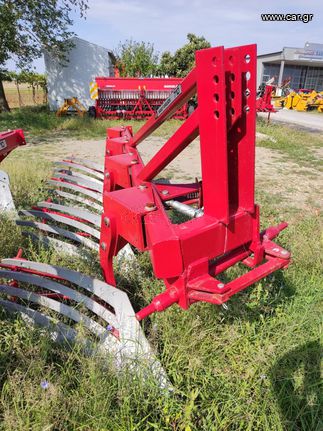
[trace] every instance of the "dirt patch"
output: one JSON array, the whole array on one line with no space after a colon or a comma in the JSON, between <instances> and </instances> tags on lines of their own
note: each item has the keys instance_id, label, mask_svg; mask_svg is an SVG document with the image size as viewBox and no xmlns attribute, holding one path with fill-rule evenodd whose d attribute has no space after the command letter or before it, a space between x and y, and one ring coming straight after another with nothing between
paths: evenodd
<instances>
[{"instance_id":1,"label":"dirt patch","mask_svg":"<svg viewBox=\"0 0 323 431\"><path fill-rule=\"evenodd\" d=\"M274 199L278 199L281 205L306 210L311 210L322 207L323 203L320 193L323 188L323 174L318 170L312 167L301 167L297 164L286 160L283 152L257 146L256 151L256 187L272 195ZM66 140L55 145L49 144L41 147L42 155L51 160L57 160L71 155L95 161L103 164L105 147L105 141L101 139L84 141L76 140ZM195 178L201 178L201 168L199 150L199 142L197 138L157 177L162 178L172 178L174 182L185 181L195 181ZM152 156L158 152L165 142L165 139L158 137L150 137L140 145L140 152L144 162L149 161ZM321 152L316 151L317 157L322 157Z\"/></svg>"}]
</instances>

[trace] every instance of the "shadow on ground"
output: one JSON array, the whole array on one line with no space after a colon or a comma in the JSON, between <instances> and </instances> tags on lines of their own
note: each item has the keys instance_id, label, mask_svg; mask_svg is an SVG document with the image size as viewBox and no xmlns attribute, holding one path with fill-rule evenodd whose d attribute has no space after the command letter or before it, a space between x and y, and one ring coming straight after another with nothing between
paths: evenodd
<instances>
[{"instance_id":1,"label":"shadow on ground","mask_svg":"<svg viewBox=\"0 0 323 431\"><path fill-rule=\"evenodd\" d=\"M320 372L320 361L322 350L321 346L318 340L309 342L290 351L279 359L271 371L271 379L274 392L281 411L282 422L286 431L321 431L323 428L323 411L322 382Z\"/></svg>"}]
</instances>

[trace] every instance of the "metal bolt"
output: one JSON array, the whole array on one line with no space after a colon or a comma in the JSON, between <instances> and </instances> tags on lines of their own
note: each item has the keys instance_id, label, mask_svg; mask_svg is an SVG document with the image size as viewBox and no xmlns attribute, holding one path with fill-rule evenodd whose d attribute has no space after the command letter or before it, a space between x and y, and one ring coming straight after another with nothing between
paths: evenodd
<instances>
[{"instance_id":1,"label":"metal bolt","mask_svg":"<svg viewBox=\"0 0 323 431\"><path fill-rule=\"evenodd\" d=\"M148 202L147 204L146 202L145 209L147 211L152 211L156 210L156 205L152 202Z\"/></svg>"},{"instance_id":2,"label":"metal bolt","mask_svg":"<svg viewBox=\"0 0 323 431\"><path fill-rule=\"evenodd\" d=\"M247 98L250 94L251 93L249 89L246 89L245 92L245 96L247 96Z\"/></svg>"},{"instance_id":3,"label":"metal bolt","mask_svg":"<svg viewBox=\"0 0 323 431\"><path fill-rule=\"evenodd\" d=\"M110 173L108 172L106 172L105 175L106 178L110 178Z\"/></svg>"},{"instance_id":4,"label":"metal bolt","mask_svg":"<svg viewBox=\"0 0 323 431\"><path fill-rule=\"evenodd\" d=\"M106 243L104 242L103 241L100 245L102 250L106 250Z\"/></svg>"},{"instance_id":5,"label":"metal bolt","mask_svg":"<svg viewBox=\"0 0 323 431\"><path fill-rule=\"evenodd\" d=\"M110 150L106 150L106 154L109 155L110 155L111 151L110 153Z\"/></svg>"},{"instance_id":6,"label":"metal bolt","mask_svg":"<svg viewBox=\"0 0 323 431\"><path fill-rule=\"evenodd\" d=\"M128 154L132 156L132 155L136 154L133 152L129 152Z\"/></svg>"},{"instance_id":7,"label":"metal bolt","mask_svg":"<svg viewBox=\"0 0 323 431\"><path fill-rule=\"evenodd\" d=\"M138 163L139 162L135 159L133 159L132 161L131 159L131 164L134 165Z\"/></svg>"},{"instance_id":8,"label":"metal bolt","mask_svg":"<svg viewBox=\"0 0 323 431\"><path fill-rule=\"evenodd\" d=\"M167 190L163 190L160 192L164 195L168 195L169 193L169 191Z\"/></svg>"},{"instance_id":9,"label":"metal bolt","mask_svg":"<svg viewBox=\"0 0 323 431\"><path fill-rule=\"evenodd\" d=\"M141 184L140 186L139 184L139 189L142 190L147 189L147 186L143 184Z\"/></svg>"},{"instance_id":10,"label":"metal bolt","mask_svg":"<svg viewBox=\"0 0 323 431\"><path fill-rule=\"evenodd\" d=\"M250 111L250 107L249 106L245 106L244 110L245 112L249 112Z\"/></svg>"},{"instance_id":11,"label":"metal bolt","mask_svg":"<svg viewBox=\"0 0 323 431\"><path fill-rule=\"evenodd\" d=\"M218 283L217 287L220 289L222 289L226 286L222 283Z\"/></svg>"},{"instance_id":12,"label":"metal bolt","mask_svg":"<svg viewBox=\"0 0 323 431\"><path fill-rule=\"evenodd\" d=\"M279 252L280 251L279 248L275 247L276 248L273 248L274 253L275 252Z\"/></svg>"},{"instance_id":13,"label":"metal bolt","mask_svg":"<svg viewBox=\"0 0 323 431\"><path fill-rule=\"evenodd\" d=\"M104 223L107 227L110 226L110 219L108 217L104 217Z\"/></svg>"},{"instance_id":14,"label":"metal bolt","mask_svg":"<svg viewBox=\"0 0 323 431\"><path fill-rule=\"evenodd\" d=\"M283 255L287 255L288 253L288 251L286 250L282 250L281 253Z\"/></svg>"}]
</instances>

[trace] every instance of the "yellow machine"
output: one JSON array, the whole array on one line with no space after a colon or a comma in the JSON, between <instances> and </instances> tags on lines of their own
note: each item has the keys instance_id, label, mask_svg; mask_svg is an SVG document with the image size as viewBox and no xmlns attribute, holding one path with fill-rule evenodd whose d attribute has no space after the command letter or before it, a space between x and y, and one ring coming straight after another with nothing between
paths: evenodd
<instances>
[{"instance_id":1,"label":"yellow machine","mask_svg":"<svg viewBox=\"0 0 323 431\"><path fill-rule=\"evenodd\" d=\"M72 115L77 115L83 117L86 112L87 112L85 107L83 105L78 99L77 97L72 97L74 98L70 98L64 99L64 102L61 107L57 110L56 114L57 116Z\"/></svg>"},{"instance_id":2,"label":"yellow machine","mask_svg":"<svg viewBox=\"0 0 323 431\"><path fill-rule=\"evenodd\" d=\"M323 92L318 93L314 90L311 92L291 92L286 98L284 106L287 109L293 109L299 111L307 111L316 109L320 112L323 112Z\"/></svg>"},{"instance_id":3,"label":"yellow machine","mask_svg":"<svg viewBox=\"0 0 323 431\"><path fill-rule=\"evenodd\" d=\"M306 110L307 102L308 95L306 95L302 93L291 92L286 98L285 105L283 106L287 109L293 109L299 111L304 111Z\"/></svg>"},{"instance_id":4,"label":"yellow machine","mask_svg":"<svg viewBox=\"0 0 323 431\"><path fill-rule=\"evenodd\" d=\"M313 91L310 96L310 97L307 102L307 108L308 110L312 110L317 109L319 113L320 112L323 112L323 91L318 93L314 91Z\"/></svg>"}]
</instances>

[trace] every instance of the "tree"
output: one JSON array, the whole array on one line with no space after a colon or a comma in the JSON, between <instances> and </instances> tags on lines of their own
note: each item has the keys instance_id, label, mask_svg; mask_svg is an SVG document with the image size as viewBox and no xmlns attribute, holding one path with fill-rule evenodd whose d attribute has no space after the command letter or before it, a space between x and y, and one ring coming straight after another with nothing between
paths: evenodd
<instances>
[{"instance_id":1,"label":"tree","mask_svg":"<svg viewBox=\"0 0 323 431\"><path fill-rule=\"evenodd\" d=\"M20 83L24 83L29 85L30 88L31 86L32 91L32 95L34 104L36 104L37 103L36 98L36 90L40 87L44 90L45 94L47 93L46 88L47 88L47 84L45 75L33 72L26 70L22 70L18 75L18 79Z\"/></svg>"},{"instance_id":2,"label":"tree","mask_svg":"<svg viewBox=\"0 0 323 431\"><path fill-rule=\"evenodd\" d=\"M173 56L167 51L162 54L160 63L159 68L159 73L165 75L182 77L187 75L187 74L191 69L194 65L195 61L195 52L201 49L208 48L212 45L202 36L202 37L195 36L197 35L190 33L187 36L188 42L182 47L177 50Z\"/></svg>"},{"instance_id":3,"label":"tree","mask_svg":"<svg viewBox=\"0 0 323 431\"><path fill-rule=\"evenodd\" d=\"M44 49L63 62L69 49L72 47L72 43L69 39L75 34L68 30L73 22L70 16L71 12L76 10L79 11L81 17L84 17L87 9L87 0L0 0L0 112L4 110L8 111L9 107L5 95L3 87L3 76L5 73L5 62L10 58L15 60L18 68L28 68L33 59L41 57Z\"/></svg>"},{"instance_id":4,"label":"tree","mask_svg":"<svg viewBox=\"0 0 323 431\"><path fill-rule=\"evenodd\" d=\"M158 60L158 54L155 53L153 43L137 42L131 39L124 42L125 43L120 43L114 53L116 58L116 66L119 71L121 77L146 77L156 73Z\"/></svg>"}]
</instances>

